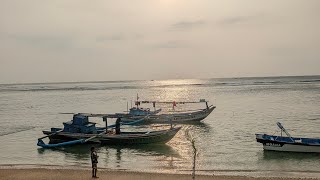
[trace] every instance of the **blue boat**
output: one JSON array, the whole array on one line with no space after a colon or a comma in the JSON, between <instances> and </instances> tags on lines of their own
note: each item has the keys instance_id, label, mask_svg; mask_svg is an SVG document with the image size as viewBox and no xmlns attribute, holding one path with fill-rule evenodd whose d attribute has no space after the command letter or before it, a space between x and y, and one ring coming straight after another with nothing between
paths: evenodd
<instances>
[{"instance_id":1,"label":"blue boat","mask_svg":"<svg viewBox=\"0 0 320 180\"><path fill-rule=\"evenodd\" d=\"M292 137L282 125L279 121L277 124L281 131L281 135L279 136L264 134L256 134L256 141L263 144L263 149L266 150L276 151L297 152L305 152L316 153L320 153L320 139L316 138L308 138L296 137ZM283 131L287 136L282 136Z\"/></svg>"}]
</instances>

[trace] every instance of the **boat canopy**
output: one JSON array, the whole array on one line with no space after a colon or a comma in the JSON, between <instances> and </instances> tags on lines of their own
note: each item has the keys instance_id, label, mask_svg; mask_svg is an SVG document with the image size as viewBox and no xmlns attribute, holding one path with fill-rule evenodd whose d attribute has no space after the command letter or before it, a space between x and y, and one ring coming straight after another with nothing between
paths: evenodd
<instances>
[{"instance_id":1,"label":"boat canopy","mask_svg":"<svg viewBox=\"0 0 320 180\"><path fill-rule=\"evenodd\" d=\"M145 103L152 103L167 104L173 104L171 103L179 104L198 103L206 103L210 102L205 100L205 99L200 99L200 101L160 101L144 100L138 100L134 102Z\"/></svg>"},{"instance_id":2,"label":"boat canopy","mask_svg":"<svg viewBox=\"0 0 320 180\"><path fill-rule=\"evenodd\" d=\"M59 113L62 114L72 114L76 116L80 115L79 116L89 117L93 117L108 118L126 118L134 116L134 115L127 114L123 113L107 114L99 113Z\"/></svg>"}]
</instances>

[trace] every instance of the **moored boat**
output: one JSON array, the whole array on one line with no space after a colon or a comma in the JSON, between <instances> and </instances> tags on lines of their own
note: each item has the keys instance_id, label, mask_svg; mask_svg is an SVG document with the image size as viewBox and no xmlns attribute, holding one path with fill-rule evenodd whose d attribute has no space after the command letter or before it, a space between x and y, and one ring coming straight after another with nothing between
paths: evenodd
<instances>
[{"instance_id":1,"label":"moored boat","mask_svg":"<svg viewBox=\"0 0 320 180\"><path fill-rule=\"evenodd\" d=\"M165 143L171 140L175 135L182 127L172 127L168 129L156 131L132 132L120 132L120 124L116 126L116 133L112 129L115 125L107 126L107 122L105 128L101 128L95 127L95 123L89 121L88 117L90 116L89 114L75 114L72 121L63 123L65 128L53 128L49 131L42 131L46 136L38 139L38 143L37 145L45 148L58 147L68 145L86 143L114 144L128 145L137 144ZM49 144L46 144L41 140L47 137L50 139ZM91 113L91 117L97 117L97 114L92 114ZM107 115L101 117L106 121ZM108 117L118 117L115 115L111 116L109 114ZM120 117L118 119L120 122Z\"/></svg>"},{"instance_id":2,"label":"moored boat","mask_svg":"<svg viewBox=\"0 0 320 180\"><path fill-rule=\"evenodd\" d=\"M202 109L197 110L181 111L175 111L175 110L169 113L163 113L151 114L146 116L145 123L170 123L168 122L177 123L198 122L204 119L208 116L209 116L212 111L216 108L216 106L210 105L209 107L208 102L203 99L198 102L174 102L176 101L170 102L166 102L146 101L139 101L139 103L154 103L152 104L158 103L173 104L173 108L178 104L199 103L205 103L206 107ZM123 118L123 121L128 122L134 121L142 117L140 116L131 116L129 117Z\"/></svg>"},{"instance_id":3,"label":"moored boat","mask_svg":"<svg viewBox=\"0 0 320 180\"><path fill-rule=\"evenodd\" d=\"M162 114L150 116L146 117L146 121L144 122L157 123L168 123L168 119L170 121L172 121L172 123L181 123L194 122L198 122L206 118L216 107L215 106L211 106L209 107L204 109L193 111L188 112L184 112L168 114Z\"/></svg>"},{"instance_id":4,"label":"moored boat","mask_svg":"<svg viewBox=\"0 0 320 180\"><path fill-rule=\"evenodd\" d=\"M277 151L298 152L309 152L320 153L320 139L314 138L310 138L292 137L282 125L279 121L277 124L278 126L281 130L281 135L279 136L264 134L256 134L256 141L263 144L263 149L266 150ZM283 132L288 136L282 136L282 132Z\"/></svg>"}]
</instances>

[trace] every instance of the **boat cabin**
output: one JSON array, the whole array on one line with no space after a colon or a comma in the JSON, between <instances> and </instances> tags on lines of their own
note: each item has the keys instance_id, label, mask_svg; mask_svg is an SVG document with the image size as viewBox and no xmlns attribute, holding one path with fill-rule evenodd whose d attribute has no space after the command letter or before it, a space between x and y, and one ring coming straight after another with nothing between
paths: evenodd
<instances>
[{"instance_id":1,"label":"boat cabin","mask_svg":"<svg viewBox=\"0 0 320 180\"><path fill-rule=\"evenodd\" d=\"M96 124L97 123L89 122L89 118L86 116L84 116L79 114L75 114L72 120L64 123L62 124L64 125L63 132L78 133L92 134L96 134L97 133Z\"/></svg>"},{"instance_id":2,"label":"boat cabin","mask_svg":"<svg viewBox=\"0 0 320 180\"><path fill-rule=\"evenodd\" d=\"M129 114L131 115L138 116L142 116L149 115L150 113L150 109L148 108L138 108L134 107L130 109Z\"/></svg>"}]
</instances>

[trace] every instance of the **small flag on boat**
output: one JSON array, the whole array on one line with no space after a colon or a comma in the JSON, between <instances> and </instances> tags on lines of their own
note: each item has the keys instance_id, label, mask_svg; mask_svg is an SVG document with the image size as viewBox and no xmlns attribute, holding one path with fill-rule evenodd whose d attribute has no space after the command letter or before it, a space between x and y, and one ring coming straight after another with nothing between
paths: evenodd
<instances>
[{"instance_id":1,"label":"small flag on boat","mask_svg":"<svg viewBox=\"0 0 320 180\"><path fill-rule=\"evenodd\" d=\"M173 101L173 110L174 108L175 106L176 108L176 103L177 102Z\"/></svg>"}]
</instances>

